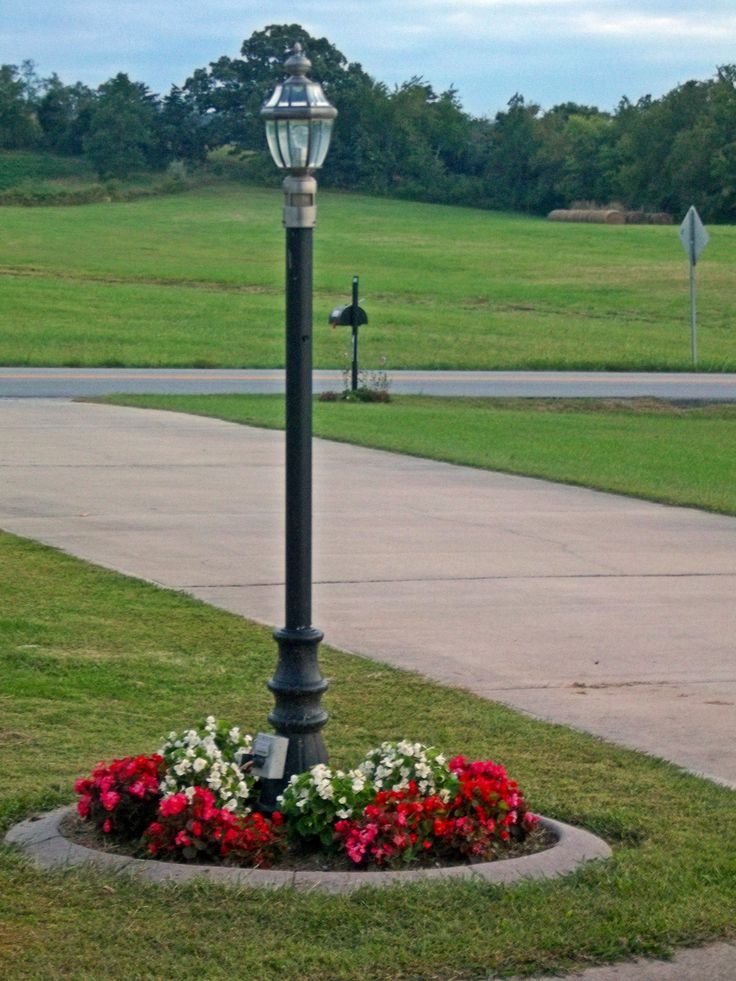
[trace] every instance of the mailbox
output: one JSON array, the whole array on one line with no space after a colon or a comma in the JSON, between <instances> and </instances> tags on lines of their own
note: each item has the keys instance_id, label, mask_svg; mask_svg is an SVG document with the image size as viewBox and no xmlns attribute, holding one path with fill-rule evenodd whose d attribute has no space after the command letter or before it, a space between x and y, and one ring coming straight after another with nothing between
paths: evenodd
<instances>
[{"instance_id":1,"label":"mailbox","mask_svg":"<svg viewBox=\"0 0 736 981\"><path fill-rule=\"evenodd\" d=\"M353 304L334 308L330 313L328 321L331 326L353 326ZM355 326L360 326L368 323L367 315L362 307L357 306L357 318Z\"/></svg>"}]
</instances>

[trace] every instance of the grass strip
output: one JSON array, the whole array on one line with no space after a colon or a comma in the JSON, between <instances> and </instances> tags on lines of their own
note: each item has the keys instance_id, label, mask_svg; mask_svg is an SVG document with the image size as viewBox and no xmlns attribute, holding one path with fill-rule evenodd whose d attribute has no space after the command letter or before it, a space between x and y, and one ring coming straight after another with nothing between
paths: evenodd
<instances>
[{"instance_id":1,"label":"grass strip","mask_svg":"<svg viewBox=\"0 0 736 981\"><path fill-rule=\"evenodd\" d=\"M360 274L362 299L371 321L361 335L361 363L376 367L384 357L389 368L691 370L688 271L675 227L575 225L476 210L321 191L319 227L315 242L315 365L338 368L349 359L349 331L327 327L329 310L349 300L352 275ZM281 198L275 182L273 190L226 183L174 196L72 207L3 207L0 236L0 362L6 365L255 366L273 367L283 365L283 231L280 225ZM736 365L736 228L719 225L698 270L699 368L706 371L733 370Z\"/></svg>"},{"instance_id":2,"label":"grass strip","mask_svg":"<svg viewBox=\"0 0 736 981\"><path fill-rule=\"evenodd\" d=\"M732 792L659 761L562 727L537 721L477 697L325 646L320 657L331 685L326 700L332 718L325 733L334 763L346 764L383 739L406 736L506 764L540 812L587 827L609 839L616 851L610 863L595 863L562 880L503 888L476 883L444 882L338 896L222 889L212 884L160 888L81 870L52 874L38 872L19 853L0 847L0 953L4 978L223 979L354 981L457 979L559 971L645 954L666 956L674 947L736 937L736 826ZM72 781L102 758L155 749L162 735L211 712L256 730L263 727L271 699L264 685L276 660L269 630L186 597L87 564L49 548L0 532L0 652L3 765L0 769L0 827L72 798Z\"/></svg>"},{"instance_id":3,"label":"grass strip","mask_svg":"<svg viewBox=\"0 0 736 981\"><path fill-rule=\"evenodd\" d=\"M615 400L571 399L504 399L398 396L389 404L334 402L314 402L314 433L322 437L470 466L544 478L672 504L691 506L736 515L736 404L678 405L652 399ZM236 395L126 395L106 397L97 401L194 413L257 426L284 428L283 397Z\"/></svg>"}]
</instances>

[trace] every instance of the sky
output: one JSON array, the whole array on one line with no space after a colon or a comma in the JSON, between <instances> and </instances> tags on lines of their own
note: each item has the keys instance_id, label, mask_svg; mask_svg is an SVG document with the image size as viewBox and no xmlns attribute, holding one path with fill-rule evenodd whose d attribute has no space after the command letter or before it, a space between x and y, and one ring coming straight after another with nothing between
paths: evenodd
<instances>
[{"instance_id":1,"label":"sky","mask_svg":"<svg viewBox=\"0 0 736 981\"><path fill-rule=\"evenodd\" d=\"M718 65L736 62L736 0L367 0L302 0L263 2L240 0L3 0L0 21L0 63L16 64L32 58L42 78L56 72L65 83L81 81L93 88L121 71L162 95L174 84L181 85L195 68L204 67L224 54L236 58L243 40L270 24L299 23L314 36L328 38L351 61L358 61L372 77L391 86L421 75L438 93L454 86L464 108L473 115L493 117L516 92L546 109L568 100L612 111L624 95L633 101L647 94L657 97L689 79L710 79Z\"/></svg>"}]
</instances>

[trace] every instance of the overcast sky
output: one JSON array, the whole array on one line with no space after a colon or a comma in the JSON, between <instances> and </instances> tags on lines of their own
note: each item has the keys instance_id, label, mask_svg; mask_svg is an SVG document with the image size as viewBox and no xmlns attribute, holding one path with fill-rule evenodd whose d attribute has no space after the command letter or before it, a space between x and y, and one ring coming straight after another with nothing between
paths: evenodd
<instances>
[{"instance_id":1,"label":"overcast sky","mask_svg":"<svg viewBox=\"0 0 736 981\"><path fill-rule=\"evenodd\" d=\"M736 0L366 0L293 0L289 3L239 0L4 0L0 25L0 63L19 64L25 57L34 60L42 77L56 71L64 82L82 81L94 87L122 70L160 94L221 55L237 56L242 40L269 24L300 23L314 36L325 36L352 61L358 61L371 76L392 86L420 74L439 92L454 85L466 110L474 114L493 116L516 92L546 108L570 100L612 110L624 94L634 100L647 93L656 97L690 78L710 78L718 65L736 62Z\"/></svg>"}]
</instances>

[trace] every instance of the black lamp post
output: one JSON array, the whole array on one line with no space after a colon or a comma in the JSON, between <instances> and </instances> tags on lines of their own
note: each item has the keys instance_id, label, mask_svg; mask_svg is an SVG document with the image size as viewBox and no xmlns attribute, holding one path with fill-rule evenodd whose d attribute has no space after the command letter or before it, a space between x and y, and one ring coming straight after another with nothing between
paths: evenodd
<instances>
[{"instance_id":1,"label":"black lamp post","mask_svg":"<svg viewBox=\"0 0 736 981\"><path fill-rule=\"evenodd\" d=\"M320 671L316 651L324 634L311 625L312 546L312 233L316 220L316 181L312 175L325 159L337 110L328 102L319 84L305 77L311 65L298 43L284 65L290 75L277 86L262 110L269 148L277 166L289 172L283 183L285 196L283 220L286 231L286 535L285 626L274 633L280 651L275 674L268 684L276 703L268 718L278 734L289 740L283 779L262 781L261 807L274 810L276 799L291 775L328 760L321 730L328 718L319 701L327 685Z\"/></svg>"}]
</instances>

